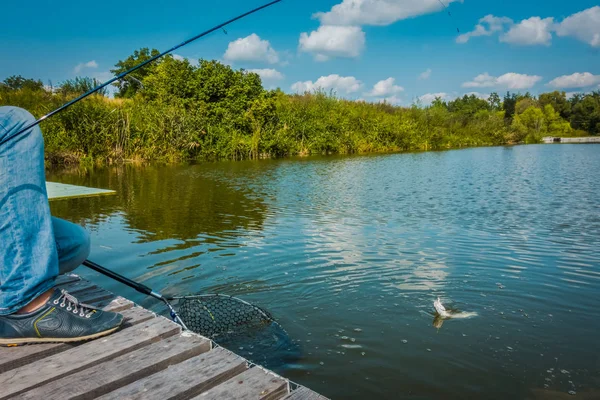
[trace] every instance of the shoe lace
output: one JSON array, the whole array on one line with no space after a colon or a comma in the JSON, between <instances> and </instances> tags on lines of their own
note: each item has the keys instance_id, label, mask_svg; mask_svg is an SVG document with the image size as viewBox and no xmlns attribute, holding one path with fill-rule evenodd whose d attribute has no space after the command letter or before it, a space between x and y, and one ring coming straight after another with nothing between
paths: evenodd
<instances>
[{"instance_id":1,"label":"shoe lace","mask_svg":"<svg viewBox=\"0 0 600 400\"><path fill-rule=\"evenodd\" d=\"M62 289L60 297L53 301L54 305L59 305L60 302L60 307L66 307L66 311L71 311L75 314L79 314L80 317L90 318L92 314L96 312L96 308L86 304L82 303L72 295L67 292L66 290Z\"/></svg>"}]
</instances>

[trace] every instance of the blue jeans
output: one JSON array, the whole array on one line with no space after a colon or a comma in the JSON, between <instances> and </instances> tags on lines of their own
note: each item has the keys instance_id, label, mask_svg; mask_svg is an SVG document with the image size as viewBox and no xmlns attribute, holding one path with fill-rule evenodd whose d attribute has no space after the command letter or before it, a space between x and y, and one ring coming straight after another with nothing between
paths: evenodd
<instances>
[{"instance_id":1,"label":"blue jeans","mask_svg":"<svg viewBox=\"0 0 600 400\"><path fill-rule=\"evenodd\" d=\"M44 156L44 144L40 127L35 127L18 136L15 135L20 129L36 119L25 110L14 107L0 107L0 315L7 315L17 311L54 286L54 278L60 273L66 273L76 268L88 257L90 248L89 236L81 227L60 219L51 217L45 185Z\"/></svg>"}]
</instances>

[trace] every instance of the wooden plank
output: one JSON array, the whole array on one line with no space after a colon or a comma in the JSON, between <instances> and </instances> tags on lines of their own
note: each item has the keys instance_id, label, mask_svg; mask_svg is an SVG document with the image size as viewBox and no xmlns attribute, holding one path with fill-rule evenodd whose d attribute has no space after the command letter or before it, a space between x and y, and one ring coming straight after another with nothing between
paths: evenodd
<instances>
[{"instance_id":1,"label":"wooden plank","mask_svg":"<svg viewBox=\"0 0 600 400\"><path fill-rule=\"evenodd\" d=\"M146 322L117 332L104 338L100 338L75 347L59 354L50 356L36 362L35 369L27 365L0 374L0 399L5 399L42 385L48 382L80 371L93 365L115 358L143 347L149 344L174 335L180 332L179 326L162 317L158 317Z\"/></svg>"},{"instance_id":2,"label":"wooden plank","mask_svg":"<svg viewBox=\"0 0 600 400\"><path fill-rule=\"evenodd\" d=\"M75 296L79 301L85 304L90 304L94 302L98 302L102 300L113 299L117 297L116 295L101 288L91 289L88 291L84 291L80 293Z\"/></svg>"},{"instance_id":3,"label":"wooden plank","mask_svg":"<svg viewBox=\"0 0 600 400\"><path fill-rule=\"evenodd\" d=\"M0 373L14 369L41 359L73 348L81 343L66 344L56 343L48 343L11 348L0 347ZM106 307L104 309L108 311L120 312L124 315L126 324L130 326L140 323L155 317L154 314L142 308L148 314L138 314L136 309L134 314L127 310L132 308L133 304L132 302L123 298L117 298Z\"/></svg>"},{"instance_id":4,"label":"wooden plank","mask_svg":"<svg viewBox=\"0 0 600 400\"><path fill-rule=\"evenodd\" d=\"M245 360L222 348L218 348L208 352L172 366L165 370L140 380L99 398L103 400L139 399L144 400L173 400L188 399L201 393L239 374L247 368Z\"/></svg>"},{"instance_id":5,"label":"wooden plank","mask_svg":"<svg viewBox=\"0 0 600 400\"><path fill-rule=\"evenodd\" d=\"M118 297L116 298L108 298L90 301L85 303L87 304L100 309L109 310L115 312L121 312L122 308L119 307L129 308L135 303L129 302L128 300ZM127 306L127 302L128 302L132 305Z\"/></svg>"},{"instance_id":6,"label":"wooden plank","mask_svg":"<svg viewBox=\"0 0 600 400\"><path fill-rule=\"evenodd\" d=\"M0 347L0 375L5 372L31 363L43 358L68 350L76 346L76 344L54 344L49 343L45 344L41 344L11 348Z\"/></svg>"},{"instance_id":7,"label":"wooden plank","mask_svg":"<svg viewBox=\"0 0 600 400\"><path fill-rule=\"evenodd\" d=\"M218 386L193 399L198 400L235 399L239 400L250 399L273 400L280 399L288 393L288 382L281 378L258 367L254 367Z\"/></svg>"},{"instance_id":8,"label":"wooden plank","mask_svg":"<svg viewBox=\"0 0 600 400\"><path fill-rule=\"evenodd\" d=\"M305 387L301 386L285 397L284 400L328 400L327 398Z\"/></svg>"},{"instance_id":9,"label":"wooden plank","mask_svg":"<svg viewBox=\"0 0 600 400\"><path fill-rule=\"evenodd\" d=\"M123 312L123 311L133 307L134 303L126 299L121 297L117 297L106 304L100 305L100 302L89 304L107 311L118 312ZM101 302L107 302L102 300Z\"/></svg>"},{"instance_id":10,"label":"wooden plank","mask_svg":"<svg viewBox=\"0 0 600 400\"><path fill-rule=\"evenodd\" d=\"M55 287L59 289L64 289L69 293L75 295L84 291L98 288L96 285L86 280L80 280L78 281L65 283L65 284L56 285Z\"/></svg>"},{"instance_id":11,"label":"wooden plank","mask_svg":"<svg viewBox=\"0 0 600 400\"><path fill-rule=\"evenodd\" d=\"M158 318L157 315L143 308L139 307L134 307L127 310L122 313L124 317L123 325L123 329L151 320L151 319Z\"/></svg>"},{"instance_id":12,"label":"wooden plank","mask_svg":"<svg viewBox=\"0 0 600 400\"><path fill-rule=\"evenodd\" d=\"M164 340L74 374L70 374L58 380L53 380L45 385L19 395L19 399L27 399L62 400L66 398L80 400L93 399L165 369L171 365L177 364L188 359L209 351L211 347L210 341L197 335L184 336L179 335ZM67 388L68 394L66 397L65 388Z\"/></svg>"},{"instance_id":13,"label":"wooden plank","mask_svg":"<svg viewBox=\"0 0 600 400\"><path fill-rule=\"evenodd\" d=\"M59 275L55 280L55 285L58 286L74 282L80 281L81 279L78 275L74 274L65 274L63 275Z\"/></svg>"},{"instance_id":14,"label":"wooden plank","mask_svg":"<svg viewBox=\"0 0 600 400\"><path fill-rule=\"evenodd\" d=\"M113 195L117 192L110 190L100 189L94 188L50 182L46 182L46 187L49 200L58 200L72 198L76 198L106 195Z\"/></svg>"}]
</instances>

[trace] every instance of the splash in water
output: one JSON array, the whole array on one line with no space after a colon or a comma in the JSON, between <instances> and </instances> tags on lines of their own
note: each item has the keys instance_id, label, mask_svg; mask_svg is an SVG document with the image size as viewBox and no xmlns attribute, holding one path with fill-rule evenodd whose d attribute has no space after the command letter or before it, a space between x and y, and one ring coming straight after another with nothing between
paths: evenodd
<instances>
[{"instance_id":1,"label":"splash in water","mask_svg":"<svg viewBox=\"0 0 600 400\"><path fill-rule=\"evenodd\" d=\"M442 327L444 321L450 319L462 319L471 318L479 315L475 312L464 312L454 309L447 309L442 303L439 297L433 303L436 313L433 321L433 325L438 329Z\"/></svg>"}]
</instances>

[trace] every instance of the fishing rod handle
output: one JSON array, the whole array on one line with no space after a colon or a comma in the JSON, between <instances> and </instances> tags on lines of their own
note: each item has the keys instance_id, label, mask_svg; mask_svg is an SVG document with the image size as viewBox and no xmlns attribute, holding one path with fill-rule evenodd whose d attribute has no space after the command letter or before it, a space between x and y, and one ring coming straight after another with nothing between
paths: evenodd
<instances>
[{"instance_id":1,"label":"fishing rod handle","mask_svg":"<svg viewBox=\"0 0 600 400\"><path fill-rule=\"evenodd\" d=\"M159 293L155 292L147 286L132 280L103 267L91 261L87 260L83 262L83 265L108 277L128 286L141 293L147 295L151 296L161 301L165 298Z\"/></svg>"}]
</instances>

